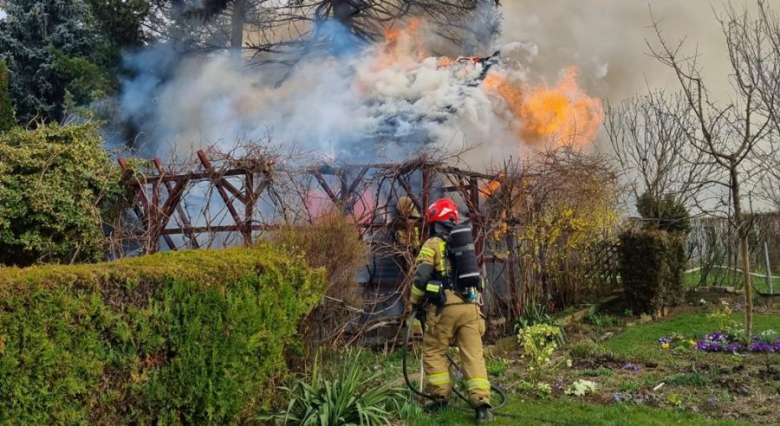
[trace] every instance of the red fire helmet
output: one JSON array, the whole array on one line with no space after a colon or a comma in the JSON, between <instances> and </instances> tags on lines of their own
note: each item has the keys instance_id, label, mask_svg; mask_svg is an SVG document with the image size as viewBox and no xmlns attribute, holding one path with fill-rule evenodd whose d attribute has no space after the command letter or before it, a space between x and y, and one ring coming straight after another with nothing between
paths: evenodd
<instances>
[{"instance_id":1,"label":"red fire helmet","mask_svg":"<svg viewBox=\"0 0 780 426\"><path fill-rule=\"evenodd\" d=\"M452 200L448 198L443 198L436 201L429 206L426 213L426 218L428 223L431 223L439 221L447 221L458 222L458 209L456 203Z\"/></svg>"}]
</instances>

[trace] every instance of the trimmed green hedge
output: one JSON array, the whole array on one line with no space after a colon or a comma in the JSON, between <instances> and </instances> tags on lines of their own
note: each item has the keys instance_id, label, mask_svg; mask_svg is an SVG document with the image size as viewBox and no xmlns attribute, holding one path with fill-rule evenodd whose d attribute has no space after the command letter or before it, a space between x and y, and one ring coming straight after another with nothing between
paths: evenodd
<instances>
[{"instance_id":1,"label":"trimmed green hedge","mask_svg":"<svg viewBox=\"0 0 780 426\"><path fill-rule=\"evenodd\" d=\"M621 278L627 303L631 309L638 313L654 313L666 307L678 305L684 296L683 283L683 276L686 262L685 241L684 236L658 230L630 230L621 234L620 263Z\"/></svg>"},{"instance_id":2,"label":"trimmed green hedge","mask_svg":"<svg viewBox=\"0 0 780 426\"><path fill-rule=\"evenodd\" d=\"M274 380L286 373L285 350L294 344L299 320L317 304L324 291L324 277L320 270L309 270L302 259L268 246L251 249L180 251L93 265L0 268L0 424L213 424L236 423L267 407Z\"/></svg>"}]
</instances>

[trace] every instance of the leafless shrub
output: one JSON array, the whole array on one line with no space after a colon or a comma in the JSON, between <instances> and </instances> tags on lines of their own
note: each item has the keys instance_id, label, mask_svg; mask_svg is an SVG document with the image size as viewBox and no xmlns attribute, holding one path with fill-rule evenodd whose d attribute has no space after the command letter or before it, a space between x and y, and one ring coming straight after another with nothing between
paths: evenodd
<instances>
[{"instance_id":1,"label":"leafless shrub","mask_svg":"<svg viewBox=\"0 0 780 426\"><path fill-rule=\"evenodd\" d=\"M607 105L605 127L616 158L625 174L623 177L628 184L634 203L644 195L657 199L668 198L691 207L702 202L701 183L711 173L712 163L696 161L696 149L686 142L686 136L692 126L691 107L681 94L668 94L660 89L644 95L626 100L617 105Z\"/></svg>"},{"instance_id":2,"label":"leafless shrub","mask_svg":"<svg viewBox=\"0 0 780 426\"><path fill-rule=\"evenodd\" d=\"M367 256L367 249L352 221L341 212L335 209L320 216L310 225L300 225L292 224L284 225L271 233L270 241L302 254L309 266L322 268L326 271L327 285L324 301L307 317L303 325L309 345L314 346L327 342L333 344L337 343L339 337L343 336L346 325L355 319L356 307L362 307L363 301L356 280L358 269L364 266Z\"/></svg>"}]
</instances>

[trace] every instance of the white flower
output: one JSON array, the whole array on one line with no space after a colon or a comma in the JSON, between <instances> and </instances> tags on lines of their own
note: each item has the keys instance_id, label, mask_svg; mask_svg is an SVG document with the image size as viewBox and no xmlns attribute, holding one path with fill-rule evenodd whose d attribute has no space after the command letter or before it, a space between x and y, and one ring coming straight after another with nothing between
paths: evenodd
<instances>
[{"instance_id":1,"label":"white flower","mask_svg":"<svg viewBox=\"0 0 780 426\"><path fill-rule=\"evenodd\" d=\"M541 383L537 384L537 390L541 393L547 395L551 394L552 392L552 388L549 384L545 383Z\"/></svg>"},{"instance_id":2,"label":"white flower","mask_svg":"<svg viewBox=\"0 0 780 426\"><path fill-rule=\"evenodd\" d=\"M566 362L568 368L572 367L573 363L571 359L567 359Z\"/></svg>"},{"instance_id":3,"label":"white flower","mask_svg":"<svg viewBox=\"0 0 780 426\"><path fill-rule=\"evenodd\" d=\"M578 396L583 396L587 394L595 392L598 386L597 383L587 380L578 380L568 387L565 392L567 395Z\"/></svg>"}]
</instances>

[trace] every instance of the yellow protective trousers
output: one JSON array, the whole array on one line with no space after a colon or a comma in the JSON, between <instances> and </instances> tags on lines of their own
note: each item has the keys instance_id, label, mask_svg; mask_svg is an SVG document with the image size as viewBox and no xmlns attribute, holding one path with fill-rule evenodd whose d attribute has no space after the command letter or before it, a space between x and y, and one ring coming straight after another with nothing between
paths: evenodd
<instances>
[{"instance_id":1,"label":"yellow protective trousers","mask_svg":"<svg viewBox=\"0 0 780 426\"><path fill-rule=\"evenodd\" d=\"M462 373L465 377L470 403L475 407L484 404L489 404L490 396L490 388L483 356L482 337L485 331L485 322L478 305L474 303L464 304L462 299L449 290L445 290L446 302L443 307L429 306L428 309L425 334L423 340L423 360L429 395L449 399L452 393L452 386L448 361L446 355L450 343L454 340L460 352Z\"/></svg>"}]
</instances>

